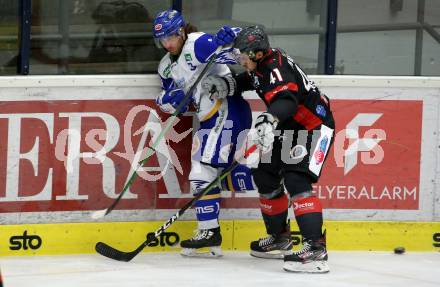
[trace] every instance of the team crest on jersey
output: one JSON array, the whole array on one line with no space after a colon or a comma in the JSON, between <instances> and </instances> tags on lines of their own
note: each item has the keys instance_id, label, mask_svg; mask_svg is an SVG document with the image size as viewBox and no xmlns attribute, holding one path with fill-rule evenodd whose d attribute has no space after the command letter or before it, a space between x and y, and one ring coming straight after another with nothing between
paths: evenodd
<instances>
[{"instance_id":1,"label":"team crest on jersey","mask_svg":"<svg viewBox=\"0 0 440 287\"><path fill-rule=\"evenodd\" d=\"M293 159L300 159L304 158L307 154L308 153L306 147L302 145L297 145L293 147L290 152L290 157Z\"/></svg>"}]
</instances>

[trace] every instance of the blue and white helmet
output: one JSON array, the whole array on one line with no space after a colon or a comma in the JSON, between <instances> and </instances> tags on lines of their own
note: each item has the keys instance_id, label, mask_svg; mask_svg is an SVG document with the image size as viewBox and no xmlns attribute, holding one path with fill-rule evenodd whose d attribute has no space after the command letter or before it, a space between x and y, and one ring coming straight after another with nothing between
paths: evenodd
<instances>
[{"instance_id":1,"label":"blue and white helmet","mask_svg":"<svg viewBox=\"0 0 440 287\"><path fill-rule=\"evenodd\" d=\"M161 47L160 40L174 35L179 34L181 28L185 26L185 22L183 17L178 11L169 9L165 11L159 12L156 16L153 23L153 34L156 46Z\"/></svg>"}]
</instances>

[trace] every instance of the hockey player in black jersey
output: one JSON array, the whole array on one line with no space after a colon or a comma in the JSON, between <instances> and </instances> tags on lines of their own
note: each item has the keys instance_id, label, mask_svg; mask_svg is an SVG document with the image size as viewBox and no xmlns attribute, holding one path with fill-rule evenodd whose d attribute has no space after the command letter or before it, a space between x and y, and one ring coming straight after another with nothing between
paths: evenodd
<instances>
[{"instance_id":1,"label":"hockey player in black jersey","mask_svg":"<svg viewBox=\"0 0 440 287\"><path fill-rule=\"evenodd\" d=\"M284 257L284 270L294 272L328 273L325 232L322 234L323 216L320 200L312 194L312 184L318 181L325 160L332 142L335 124L330 107L329 99L313 84L293 59L280 50L271 48L266 34L261 27L254 26L243 29L234 41L239 63L248 71L235 77L238 91L255 90L267 106L267 110L257 117L254 129L250 132L252 140L260 147L261 155L259 165L252 173L260 195L260 206L268 237L250 243L251 255L264 258ZM296 220L303 238L303 245L301 251L291 252L292 242L287 218L289 204L292 204Z\"/></svg>"}]
</instances>

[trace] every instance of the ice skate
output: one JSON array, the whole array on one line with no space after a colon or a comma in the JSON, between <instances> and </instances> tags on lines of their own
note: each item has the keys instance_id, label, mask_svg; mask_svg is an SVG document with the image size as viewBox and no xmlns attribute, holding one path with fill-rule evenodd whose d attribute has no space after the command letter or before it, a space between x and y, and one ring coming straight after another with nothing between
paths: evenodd
<instances>
[{"instance_id":1,"label":"ice skate","mask_svg":"<svg viewBox=\"0 0 440 287\"><path fill-rule=\"evenodd\" d=\"M221 247L222 239L220 232L220 228L218 226L217 228L211 229L198 230L194 237L187 240L182 241L180 244L182 248L181 253L182 256L193 257L221 257L222 255Z\"/></svg>"},{"instance_id":2,"label":"ice skate","mask_svg":"<svg viewBox=\"0 0 440 287\"><path fill-rule=\"evenodd\" d=\"M284 256L284 262L283 269L288 272L307 273L325 273L329 272L329 267L327 262L328 258L326 247L325 238L325 233L322 239L318 240L304 240L302 249L290 255Z\"/></svg>"},{"instance_id":3,"label":"ice skate","mask_svg":"<svg viewBox=\"0 0 440 287\"><path fill-rule=\"evenodd\" d=\"M283 233L276 236L272 235L260 239L256 241L251 242L250 246L251 252L250 250L250 255L260 258L273 259L283 259L285 255L292 254L292 250L293 242L290 236L290 231L288 231Z\"/></svg>"}]
</instances>

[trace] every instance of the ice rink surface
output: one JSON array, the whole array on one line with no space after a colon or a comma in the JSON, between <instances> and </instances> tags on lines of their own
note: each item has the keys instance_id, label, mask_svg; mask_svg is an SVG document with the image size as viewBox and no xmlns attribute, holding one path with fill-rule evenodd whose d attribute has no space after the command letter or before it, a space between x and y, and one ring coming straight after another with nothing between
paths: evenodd
<instances>
[{"instance_id":1,"label":"ice rink surface","mask_svg":"<svg viewBox=\"0 0 440 287\"><path fill-rule=\"evenodd\" d=\"M330 274L301 274L289 273L282 270L282 261L253 258L246 253L226 252L221 259L203 258L183 258L177 253L142 253L128 263L111 260L99 255L48 256L22 257L0 257L0 264L5 287L56 287L72 286L79 287L104 286L111 287L158 286L162 287L201 286L207 287L214 286L230 287L232 286L273 287L290 286L288 287L329 286L339 287L348 286L396 286L403 287L440 286L440 252L428 253L407 253L400 255L383 252L329 252Z\"/></svg>"}]
</instances>

